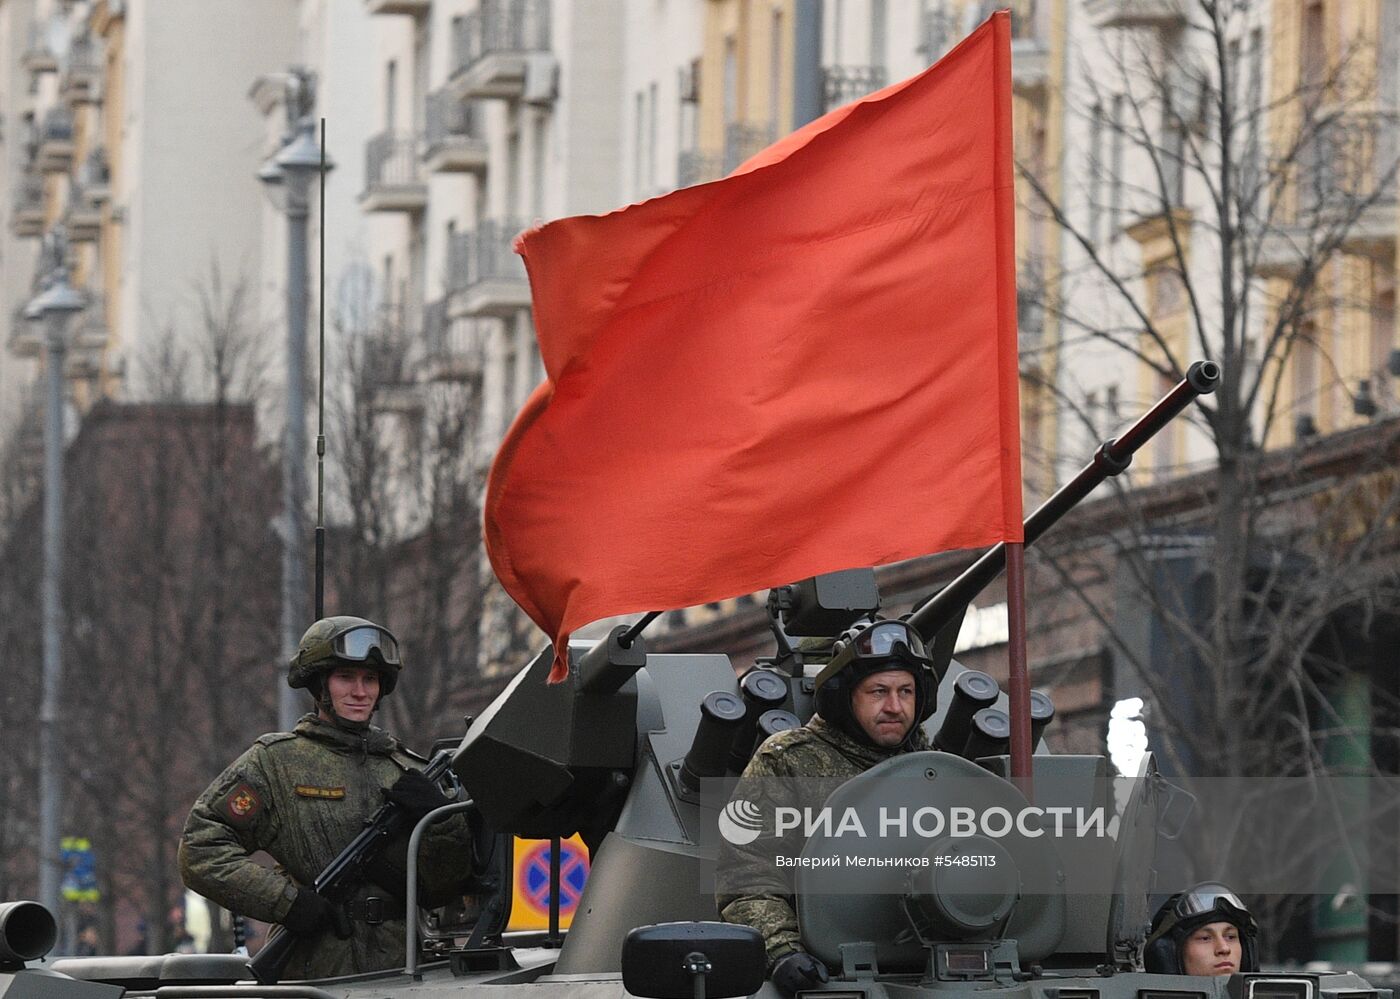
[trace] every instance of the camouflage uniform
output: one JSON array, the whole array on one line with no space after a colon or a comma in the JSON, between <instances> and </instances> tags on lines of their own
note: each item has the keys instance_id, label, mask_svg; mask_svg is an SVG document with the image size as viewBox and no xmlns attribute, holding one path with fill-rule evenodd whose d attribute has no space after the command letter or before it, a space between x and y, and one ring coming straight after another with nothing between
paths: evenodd
<instances>
[{"instance_id":1,"label":"camouflage uniform","mask_svg":"<svg viewBox=\"0 0 1400 999\"><path fill-rule=\"evenodd\" d=\"M792 896L791 868L778 868L776 856L800 856L804 842L800 828L786 832L781 839L774 836L771 824L772 809L781 806L817 809L838 786L895 755L929 748L922 730L917 727L908 745L887 749L856 740L816 714L804 726L773 735L755 752L731 798L759 803L767 824L757 840L741 847L721 840L717 871L717 902L722 920L756 927L764 938L770 973L777 960L802 947Z\"/></svg>"},{"instance_id":2,"label":"camouflage uniform","mask_svg":"<svg viewBox=\"0 0 1400 999\"><path fill-rule=\"evenodd\" d=\"M364 821L384 802L381 792L408 770L421 770L426 762L375 726L353 733L308 713L291 732L263 735L201 794L190 812L179 845L180 870L186 886L232 911L267 922L279 922L287 915L299 886L307 886L362 829ZM364 885L350 896L352 938L342 941L329 929L297 943L283 973L283 980L319 978L403 966L405 960L404 883L407 835L390 846L374 877L390 884ZM420 851L420 902L431 907L460 894L471 874L470 834L464 815L455 815L429 828ZM382 897L387 918L377 925L365 921L365 898ZM251 857L264 850L279 862L273 871Z\"/></svg>"}]
</instances>

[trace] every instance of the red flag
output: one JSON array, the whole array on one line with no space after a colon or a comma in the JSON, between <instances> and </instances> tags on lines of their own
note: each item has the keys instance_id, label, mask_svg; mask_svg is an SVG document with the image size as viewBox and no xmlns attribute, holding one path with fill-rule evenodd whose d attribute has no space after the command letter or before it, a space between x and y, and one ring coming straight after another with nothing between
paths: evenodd
<instances>
[{"instance_id":1,"label":"red flag","mask_svg":"<svg viewBox=\"0 0 1400 999\"><path fill-rule=\"evenodd\" d=\"M760 154L729 177L603 215L560 219L517 239L531 279L535 324L547 374L506 435L490 473L485 508L486 550L505 589L556 643L555 679L563 678L568 634L585 623L619 614L693 606L831 571L1022 538L1008 15L999 12L929 70L813 122Z\"/></svg>"}]
</instances>

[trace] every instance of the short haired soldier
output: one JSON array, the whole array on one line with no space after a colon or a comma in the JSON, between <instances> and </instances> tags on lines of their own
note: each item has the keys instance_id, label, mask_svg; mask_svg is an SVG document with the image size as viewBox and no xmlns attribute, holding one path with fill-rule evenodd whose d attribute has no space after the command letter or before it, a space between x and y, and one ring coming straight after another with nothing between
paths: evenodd
<instances>
[{"instance_id":1,"label":"short haired soldier","mask_svg":"<svg viewBox=\"0 0 1400 999\"><path fill-rule=\"evenodd\" d=\"M931 661L919 634L903 620L877 620L850 628L833 644L831 658L816 679L816 713L805 725L771 736L755 753L734 791L733 799L762 803L765 810L782 806L819 807L834 787L897 755L930 748L920 725L933 713L936 691ZM788 878L776 865L777 855L797 856L803 845L797 830L778 840L767 827L762 836L746 845L721 842L717 873L717 903L723 920L751 926L763 934L772 981L786 996L827 978L827 968L803 948Z\"/></svg>"},{"instance_id":2,"label":"short haired soldier","mask_svg":"<svg viewBox=\"0 0 1400 999\"><path fill-rule=\"evenodd\" d=\"M1154 915L1144 947L1145 971L1161 974L1215 976L1258 971L1258 928L1253 916L1238 897L1224 884L1207 882L1171 896Z\"/></svg>"},{"instance_id":3,"label":"short haired soldier","mask_svg":"<svg viewBox=\"0 0 1400 999\"><path fill-rule=\"evenodd\" d=\"M360 831L365 821L386 799L397 802L414 821L450 799L421 772L427 761L369 722L381 699L394 691L402 667L397 641L388 630L361 617L337 616L317 621L305 633L288 667L287 684L310 692L316 709L301 718L293 731L263 735L200 795L189 814L179 845L179 864L185 886L238 914L281 925L298 938L282 978L319 978L404 966L406 833L371 866L371 882L357 889L343 906L335 906L312 889L314 879ZM424 904L441 904L462 893L471 877L471 830L461 814L430 827L420 853ZM260 850L278 861L273 871L251 859Z\"/></svg>"}]
</instances>

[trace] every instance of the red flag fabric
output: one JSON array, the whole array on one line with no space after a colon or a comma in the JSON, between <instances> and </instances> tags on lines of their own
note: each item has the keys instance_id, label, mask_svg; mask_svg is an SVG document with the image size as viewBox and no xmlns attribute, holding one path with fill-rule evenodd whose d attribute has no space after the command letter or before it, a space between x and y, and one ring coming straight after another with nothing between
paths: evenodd
<instances>
[{"instance_id":1,"label":"red flag fabric","mask_svg":"<svg viewBox=\"0 0 1400 999\"><path fill-rule=\"evenodd\" d=\"M609 213L553 221L516 239L530 276L536 329L547 375L511 425L490 472L485 507L485 542L494 569L509 594L556 643L554 681L565 676L568 635L581 625L615 615L696 605L839 569L888 563L934 552L1022 539L1008 15L999 12L927 71L818 119L756 156L728 177Z\"/></svg>"}]
</instances>

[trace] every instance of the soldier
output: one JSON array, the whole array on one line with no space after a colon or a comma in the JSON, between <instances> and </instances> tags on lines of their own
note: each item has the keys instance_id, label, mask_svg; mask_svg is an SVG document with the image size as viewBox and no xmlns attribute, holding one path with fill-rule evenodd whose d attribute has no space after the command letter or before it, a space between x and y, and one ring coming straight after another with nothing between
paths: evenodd
<instances>
[{"instance_id":1,"label":"soldier","mask_svg":"<svg viewBox=\"0 0 1400 999\"><path fill-rule=\"evenodd\" d=\"M450 800L420 772L426 762L369 722L381 699L394 691L402 665L396 640L388 630L361 618L341 616L319 620L307 630L288 669L288 685L311 693L316 709L301 718L292 732L263 735L201 794L190 812L179 845L180 868L185 885L233 912L279 924L299 939L284 970L283 978L319 978L404 966L406 835L386 849L371 870L372 881L355 892L343 907L334 906L310 887L321 870L357 835L367 818L387 799L398 803L413 821ZM427 891L420 902L437 906L462 892L471 875L471 831L464 816L455 815L431 828L424 838L420 866ZM279 863L273 871L251 859L264 850Z\"/></svg>"},{"instance_id":2,"label":"soldier","mask_svg":"<svg viewBox=\"0 0 1400 999\"><path fill-rule=\"evenodd\" d=\"M816 679L816 713L804 726L774 735L758 749L737 785L733 799L761 803L761 809L770 817L774 807L819 807L833 788L893 756L929 748L920 724L932 713L936 691L930 660L919 634L903 621L879 620L849 629L833 646L831 659ZM741 846L722 841L717 870L717 902L722 920L754 927L764 936L770 975L775 985L787 995L828 979L826 967L803 949L786 869L778 869L777 856L796 857L804 845L797 829L780 839L767 827L759 838Z\"/></svg>"},{"instance_id":3,"label":"soldier","mask_svg":"<svg viewBox=\"0 0 1400 999\"><path fill-rule=\"evenodd\" d=\"M1258 971L1257 925L1250 912L1229 888L1219 883L1204 883L1170 897L1154 915L1144 949L1145 970L1152 973L1215 976Z\"/></svg>"}]
</instances>

